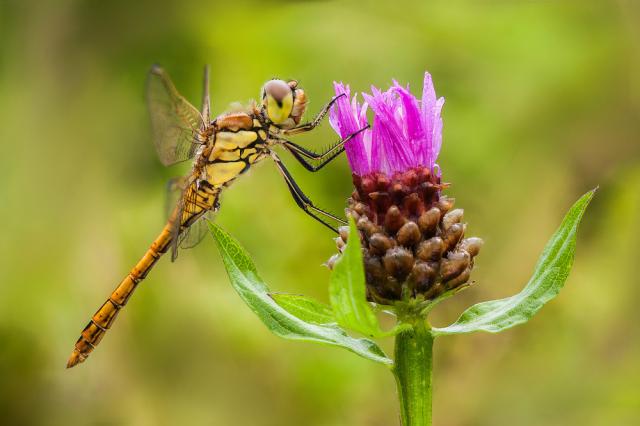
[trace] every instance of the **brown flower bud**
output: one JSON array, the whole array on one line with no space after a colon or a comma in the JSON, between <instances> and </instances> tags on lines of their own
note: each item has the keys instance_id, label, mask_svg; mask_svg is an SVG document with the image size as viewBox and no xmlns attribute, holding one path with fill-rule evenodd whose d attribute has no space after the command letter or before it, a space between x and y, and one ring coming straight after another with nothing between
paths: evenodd
<instances>
[{"instance_id":1,"label":"brown flower bud","mask_svg":"<svg viewBox=\"0 0 640 426\"><path fill-rule=\"evenodd\" d=\"M445 231L451 227L454 223L460 223L463 218L463 209L454 209L445 214L442 219L442 226Z\"/></svg>"},{"instance_id":2,"label":"brown flower bud","mask_svg":"<svg viewBox=\"0 0 640 426\"><path fill-rule=\"evenodd\" d=\"M349 228L348 226L342 226L338 228L339 235L341 239L345 242L348 242Z\"/></svg>"},{"instance_id":3,"label":"brown flower bud","mask_svg":"<svg viewBox=\"0 0 640 426\"><path fill-rule=\"evenodd\" d=\"M449 290L457 288L464 284L469 280L471 272L471 267L467 267L463 272L456 277L445 283L446 288Z\"/></svg>"},{"instance_id":4,"label":"brown flower bud","mask_svg":"<svg viewBox=\"0 0 640 426\"><path fill-rule=\"evenodd\" d=\"M388 192L382 191L377 191L369 194L374 206L375 210L382 212L386 211L390 207L392 202L391 197Z\"/></svg>"},{"instance_id":5,"label":"brown flower bud","mask_svg":"<svg viewBox=\"0 0 640 426\"><path fill-rule=\"evenodd\" d=\"M439 261L444 251L444 244L443 240L439 237L434 237L422 242L418 247L416 254L418 258L424 261Z\"/></svg>"},{"instance_id":6,"label":"brown flower bud","mask_svg":"<svg viewBox=\"0 0 640 426\"><path fill-rule=\"evenodd\" d=\"M387 232L391 234L395 234L405 222L405 219L397 206L393 205L387 211L385 217L385 221L384 225Z\"/></svg>"},{"instance_id":7,"label":"brown flower bud","mask_svg":"<svg viewBox=\"0 0 640 426\"><path fill-rule=\"evenodd\" d=\"M380 303L388 304L392 301L396 300L400 300L402 296L402 282L400 282L393 277L387 277L387 280L381 285L374 286L374 290L378 297L373 299Z\"/></svg>"},{"instance_id":8,"label":"brown flower bud","mask_svg":"<svg viewBox=\"0 0 640 426\"><path fill-rule=\"evenodd\" d=\"M381 261L380 257L374 256L365 256L364 259L366 280L370 283L383 283L386 281L387 273Z\"/></svg>"},{"instance_id":9,"label":"brown flower bud","mask_svg":"<svg viewBox=\"0 0 640 426\"><path fill-rule=\"evenodd\" d=\"M437 270L427 262L417 261L414 265L412 270L407 280L415 292L420 293L428 290L431 285L435 280L437 276Z\"/></svg>"},{"instance_id":10,"label":"brown flower bud","mask_svg":"<svg viewBox=\"0 0 640 426\"><path fill-rule=\"evenodd\" d=\"M388 274L396 278L399 282L403 282L412 269L414 261L412 253L404 247L395 247L387 251L387 252L383 258L383 264Z\"/></svg>"},{"instance_id":11,"label":"brown flower bud","mask_svg":"<svg viewBox=\"0 0 640 426\"><path fill-rule=\"evenodd\" d=\"M468 267L470 263L470 259L468 254L464 252L455 252L449 254L447 258L443 258L440 265L440 274L444 283L451 280L459 275Z\"/></svg>"},{"instance_id":12,"label":"brown flower bud","mask_svg":"<svg viewBox=\"0 0 640 426\"><path fill-rule=\"evenodd\" d=\"M356 203L353 208L354 211L360 215L363 215L367 213L368 209L366 205L362 203Z\"/></svg>"},{"instance_id":13,"label":"brown flower bud","mask_svg":"<svg viewBox=\"0 0 640 426\"><path fill-rule=\"evenodd\" d=\"M375 233L378 232L378 227L365 216L363 216L358 220L357 225L358 229L364 233L367 237L369 237Z\"/></svg>"},{"instance_id":14,"label":"brown flower bud","mask_svg":"<svg viewBox=\"0 0 640 426\"><path fill-rule=\"evenodd\" d=\"M398 230L396 238L399 244L406 247L411 247L415 245L420 241L421 237L421 233L419 228L417 224L412 221L408 221Z\"/></svg>"},{"instance_id":15,"label":"brown flower bud","mask_svg":"<svg viewBox=\"0 0 640 426\"><path fill-rule=\"evenodd\" d=\"M447 212L452 209L455 203L455 198L450 198L446 196L441 196L439 200L438 201L437 206L442 213L443 215Z\"/></svg>"},{"instance_id":16,"label":"brown flower bud","mask_svg":"<svg viewBox=\"0 0 640 426\"><path fill-rule=\"evenodd\" d=\"M477 237L470 237L462 241L460 245L461 249L467 251L472 258L478 255L480 250L484 243L482 239Z\"/></svg>"},{"instance_id":17,"label":"brown flower bud","mask_svg":"<svg viewBox=\"0 0 640 426\"><path fill-rule=\"evenodd\" d=\"M361 216L361 215L354 211L349 209L345 209L345 215L348 219L348 217L352 217L356 223L358 222Z\"/></svg>"},{"instance_id":18,"label":"brown flower bud","mask_svg":"<svg viewBox=\"0 0 640 426\"><path fill-rule=\"evenodd\" d=\"M392 247L395 245L392 239L388 237L381 233L375 233L370 237L369 242L369 247L372 254L383 255Z\"/></svg>"},{"instance_id":19,"label":"brown flower bud","mask_svg":"<svg viewBox=\"0 0 640 426\"><path fill-rule=\"evenodd\" d=\"M404 210L408 212L412 215L418 214L421 208L422 201L417 193L411 193L402 200L402 205Z\"/></svg>"},{"instance_id":20,"label":"brown flower bud","mask_svg":"<svg viewBox=\"0 0 640 426\"><path fill-rule=\"evenodd\" d=\"M441 216L441 212L437 207L433 207L421 215L418 219L418 224L421 231L426 235L432 235L434 234Z\"/></svg>"},{"instance_id":21,"label":"brown flower bud","mask_svg":"<svg viewBox=\"0 0 640 426\"><path fill-rule=\"evenodd\" d=\"M410 191L404 183L397 182L399 183L393 183L390 190L390 194L393 200L397 202L401 200Z\"/></svg>"},{"instance_id":22,"label":"brown flower bud","mask_svg":"<svg viewBox=\"0 0 640 426\"><path fill-rule=\"evenodd\" d=\"M462 237L464 233L464 225L457 223L452 225L443 233L442 238L444 242L445 247L445 251L449 251L453 249L458 243Z\"/></svg>"}]
</instances>

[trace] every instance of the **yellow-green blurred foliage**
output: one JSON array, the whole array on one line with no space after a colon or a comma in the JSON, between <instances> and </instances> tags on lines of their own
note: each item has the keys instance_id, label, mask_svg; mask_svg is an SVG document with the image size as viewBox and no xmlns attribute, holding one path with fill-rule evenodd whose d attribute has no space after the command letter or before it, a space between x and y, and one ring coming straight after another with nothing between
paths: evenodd
<instances>
[{"instance_id":1,"label":"yellow-green blurred foliage","mask_svg":"<svg viewBox=\"0 0 640 426\"><path fill-rule=\"evenodd\" d=\"M257 96L262 82L273 76L299 79L311 99L309 115L332 97L332 80L348 81L356 91L367 90L370 83L385 87L395 78L420 91L423 71L432 72L438 94L444 96L444 144L439 162L468 221L468 232L487 241L473 275L478 285L440 307L432 321L443 326L473 302L510 295L524 285L545 242L575 198L598 184L601 188L580 229L576 264L564 291L529 324L498 335L483 334L443 338L436 343L434 408L436 425L628 425L640 423L640 286L637 269L640 232L640 112L639 5L633 0L581 2L528 1L392 2L258 2L54 1L1 0L0 11L0 423L10 425L391 425L399 423L394 381L387 369L339 349L282 340L270 334L232 291L211 238L195 249L183 252L174 265L164 258L142 285L104 341L85 364L68 371L63 366L86 321L151 242L163 224L164 182L186 168L164 169L156 159L149 134L143 94L146 73L153 62L163 64L187 98L199 102L202 66L211 63L213 108L216 113ZM275 290L302 293L326 300L327 270L321 265L334 251L331 233L297 209L275 168L266 161L225 192L218 221L251 252L264 278ZM340 212L350 191L350 174L344 157L318 174L310 174L286 157L293 173L316 204ZM336 139L327 123L315 133L296 140L316 149Z\"/></svg>"}]
</instances>

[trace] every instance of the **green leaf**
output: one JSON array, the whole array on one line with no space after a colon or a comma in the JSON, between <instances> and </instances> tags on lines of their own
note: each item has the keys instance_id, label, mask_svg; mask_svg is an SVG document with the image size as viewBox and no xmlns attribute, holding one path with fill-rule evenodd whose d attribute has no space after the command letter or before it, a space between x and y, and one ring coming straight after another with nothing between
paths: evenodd
<instances>
[{"instance_id":1,"label":"green leaf","mask_svg":"<svg viewBox=\"0 0 640 426\"><path fill-rule=\"evenodd\" d=\"M345 348L365 358L388 365L393 363L373 341L366 339L358 339L348 336L344 330L334 324L314 324L296 316L279 306L271 296L267 286L259 276L255 266L245 251L238 242L216 225L210 223L209 227L217 244L232 285L247 305L274 334L287 339L317 342Z\"/></svg>"},{"instance_id":2,"label":"green leaf","mask_svg":"<svg viewBox=\"0 0 640 426\"><path fill-rule=\"evenodd\" d=\"M519 294L508 298L480 303L473 306L466 310L454 324L444 328L434 328L431 332L435 335L445 335L466 333L481 331L496 333L528 321L541 309L543 305L555 297L563 286L568 276L573 263L576 241L577 229L583 215L597 188L582 196L571 208L558 229L548 242L536 266L529 282Z\"/></svg>"},{"instance_id":3,"label":"green leaf","mask_svg":"<svg viewBox=\"0 0 640 426\"><path fill-rule=\"evenodd\" d=\"M299 295L276 293L269 294L276 302L280 306L288 312L304 321L319 324L330 324L336 322L334 314L330 307L310 298Z\"/></svg>"},{"instance_id":4,"label":"green leaf","mask_svg":"<svg viewBox=\"0 0 640 426\"><path fill-rule=\"evenodd\" d=\"M366 299L366 290L363 261L358 230L353 219L350 217L350 225L349 240L341 257L335 264L330 280L329 288L330 300L338 324L369 336L379 336L384 334L380 327L376 316Z\"/></svg>"}]
</instances>

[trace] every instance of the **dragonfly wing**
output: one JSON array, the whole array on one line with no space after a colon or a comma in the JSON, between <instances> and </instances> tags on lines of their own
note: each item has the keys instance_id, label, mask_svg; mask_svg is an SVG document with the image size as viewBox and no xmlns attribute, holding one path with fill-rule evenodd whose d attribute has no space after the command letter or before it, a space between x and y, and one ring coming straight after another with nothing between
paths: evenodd
<instances>
[{"instance_id":1,"label":"dragonfly wing","mask_svg":"<svg viewBox=\"0 0 640 426\"><path fill-rule=\"evenodd\" d=\"M197 142L196 135L204 126L202 116L198 110L180 95L164 70L157 66L153 66L148 75L146 89L146 97L151 120L152 136L160 161L165 165L169 165L192 158L200 144Z\"/></svg>"},{"instance_id":2,"label":"dragonfly wing","mask_svg":"<svg viewBox=\"0 0 640 426\"><path fill-rule=\"evenodd\" d=\"M178 242L180 249L186 249L194 247L201 242L209 230L207 222L213 220L214 215L214 211L209 211L204 214L182 234L180 236Z\"/></svg>"},{"instance_id":3,"label":"dragonfly wing","mask_svg":"<svg viewBox=\"0 0 640 426\"><path fill-rule=\"evenodd\" d=\"M184 176L180 176L172 178L167 182L166 186L165 207L165 211L166 219L170 219L175 210L179 203L182 196L183 196L184 190L187 186L189 179Z\"/></svg>"},{"instance_id":4,"label":"dragonfly wing","mask_svg":"<svg viewBox=\"0 0 640 426\"><path fill-rule=\"evenodd\" d=\"M173 225L172 232L172 261L177 258L179 248L191 248L198 244L203 238L207 231L207 224L205 218L212 219L214 211L208 210L203 211L197 204L198 198L198 192L195 184L192 179L184 178L171 179L168 186L169 198L175 198L178 191L179 193L178 200L171 212L170 219ZM185 223L189 224L184 228Z\"/></svg>"},{"instance_id":5,"label":"dragonfly wing","mask_svg":"<svg viewBox=\"0 0 640 426\"><path fill-rule=\"evenodd\" d=\"M193 179L186 177L178 177L170 180L167 185L167 212L172 225L171 252L171 258L173 262L177 258L181 235L187 230L181 231L182 225L185 219L190 216L195 200L196 192L193 187Z\"/></svg>"}]
</instances>

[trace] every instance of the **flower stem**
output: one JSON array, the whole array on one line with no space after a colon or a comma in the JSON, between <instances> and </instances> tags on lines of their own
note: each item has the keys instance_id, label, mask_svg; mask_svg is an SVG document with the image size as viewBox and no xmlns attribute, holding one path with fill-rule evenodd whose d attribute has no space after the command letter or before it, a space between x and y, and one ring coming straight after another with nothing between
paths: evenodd
<instances>
[{"instance_id":1,"label":"flower stem","mask_svg":"<svg viewBox=\"0 0 640 426\"><path fill-rule=\"evenodd\" d=\"M395 363L393 370L396 380L401 409L402 426L431 426L432 422L432 357L433 337L424 320L418 320L412 326L396 336L395 345Z\"/></svg>"}]
</instances>

